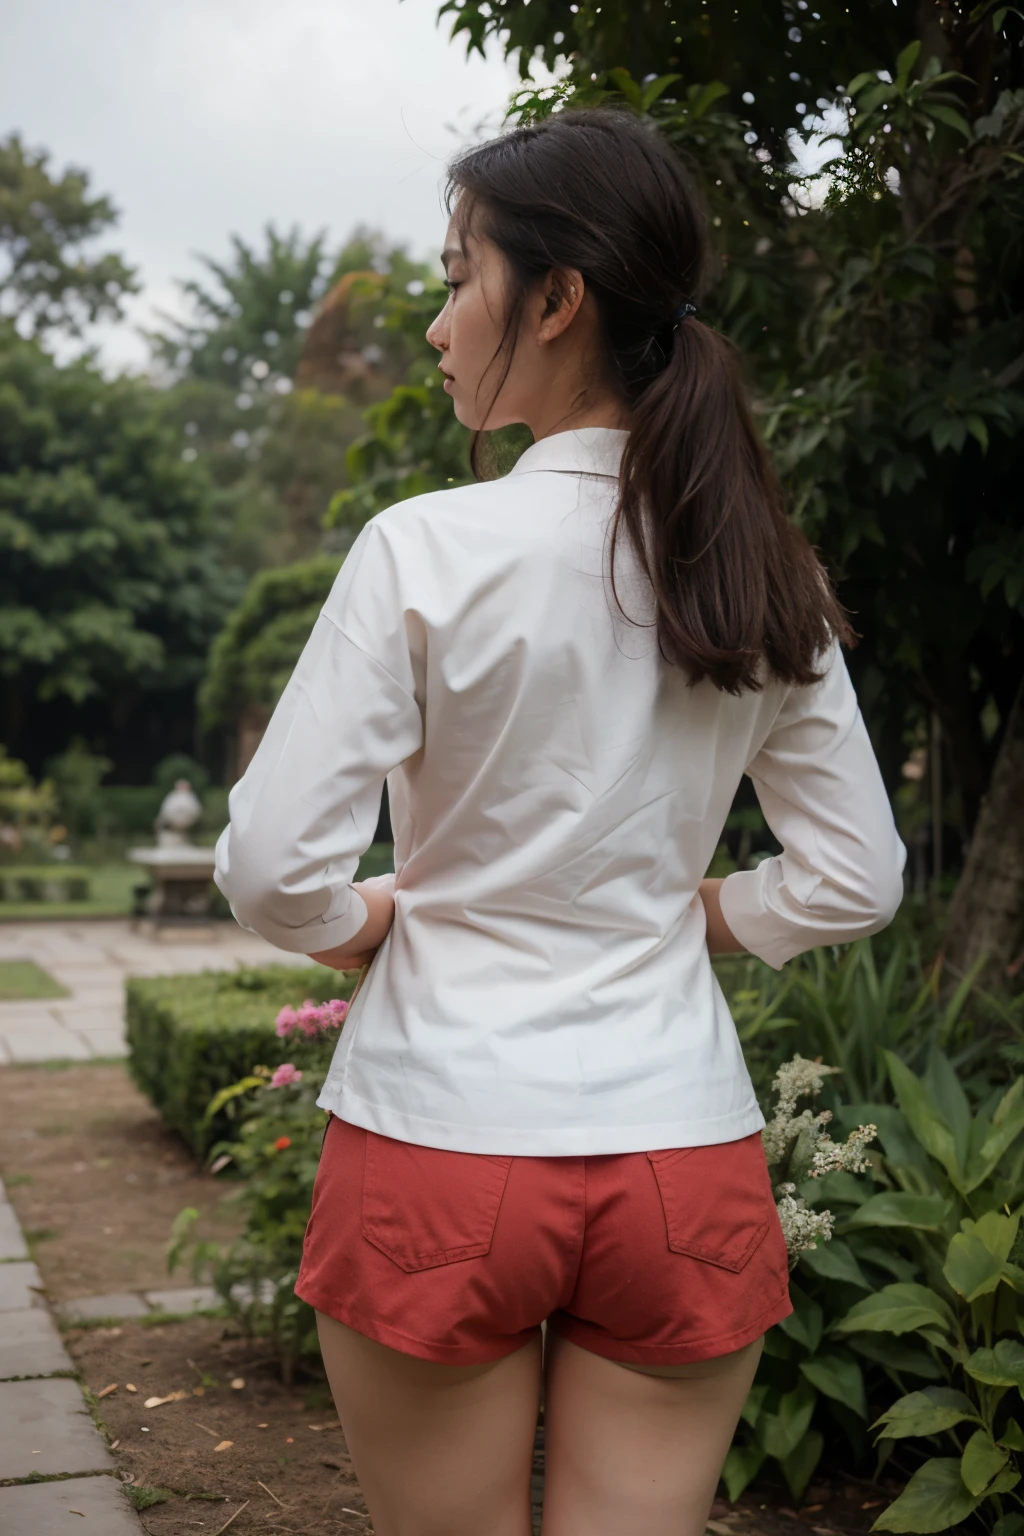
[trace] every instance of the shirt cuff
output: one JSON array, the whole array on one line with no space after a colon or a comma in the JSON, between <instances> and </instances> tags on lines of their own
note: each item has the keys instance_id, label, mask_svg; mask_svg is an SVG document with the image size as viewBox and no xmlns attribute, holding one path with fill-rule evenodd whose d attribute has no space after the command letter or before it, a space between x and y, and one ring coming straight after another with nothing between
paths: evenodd
<instances>
[{"instance_id":1,"label":"shirt cuff","mask_svg":"<svg viewBox=\"0 0 1024 1536\"><path fill-rule=\"evenodd\" d=\"M791 959L819 941L813 934L802 932L795 938L792 925L767 906L764 897L768 867L774 860L764 860L755 870L733 872L724 879L719 892L722 915L729 929L743 948L779 971Z\"/></svg>"}]
</instances>

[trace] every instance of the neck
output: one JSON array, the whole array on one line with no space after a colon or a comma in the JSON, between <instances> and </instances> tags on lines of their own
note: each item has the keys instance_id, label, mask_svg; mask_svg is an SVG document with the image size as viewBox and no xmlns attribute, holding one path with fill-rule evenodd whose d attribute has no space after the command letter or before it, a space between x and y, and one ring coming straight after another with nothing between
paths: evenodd
<instances>
[{"instance_id":1,"label":"neck","mask_svg":"<svg viewBox=\"0 0 1024 1536\"><path fill-rule=\"evenodd\" d=\"M625 405L613 397L608 397L576 409L552 406L531 414L531 418L526 421L535 441L560 432L588 427L598 427L629 430L630 425L629 412Z\"/></svg>"}]
</instances>

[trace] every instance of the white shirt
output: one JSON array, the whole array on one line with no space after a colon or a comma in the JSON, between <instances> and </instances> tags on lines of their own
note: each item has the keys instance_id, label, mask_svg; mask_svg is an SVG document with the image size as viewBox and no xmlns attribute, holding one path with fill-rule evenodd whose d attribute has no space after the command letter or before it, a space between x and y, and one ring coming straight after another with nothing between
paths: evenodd
<instances>
[{"instance_id":1,"label":"white shirt","mask_svg":"<svg viewBox=\"0 0 1024 1536\"><path fill-rule=\"evenodd\" d=\"M364 925L366 906L349 884L374 832L386 776L395 838L395 920L350 1011L319 1104L354 1124L409 1142L472 1152L527 1155L602 1154L724 1142L763 1126L727 1004L710 965L699 889L743 773L749 773L782 854L724 880L722 912L740 942L776 969L804 949L872 934L890 921L902 895L903 847L839 647L832 649L821 683L800 689L773 682L737 698L687 678L659 657L654 631L624 620L608 590L605 539L626 432L586 427L534 443L504 479L415 496L372 518L355 541L248 771L230 794L230 824L218 843L216 879L240 922L287 951L316 952L344 943ZM651 592L623 538L616 573L621 601L633 618L652 620Z\"/></svg>"}]
</instances>

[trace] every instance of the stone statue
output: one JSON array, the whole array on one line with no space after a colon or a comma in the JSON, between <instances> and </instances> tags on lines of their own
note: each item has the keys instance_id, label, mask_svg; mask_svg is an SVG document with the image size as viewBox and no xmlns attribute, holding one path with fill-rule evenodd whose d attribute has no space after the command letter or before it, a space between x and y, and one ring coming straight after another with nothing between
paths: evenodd
<instances>
[{"instance_id":1,"label":"stone statue","mask_svg":"<svg viewBox=\"0 0 1024 1536\"><path fill-rule=\"evenodd\" d=\"M201 803L188 780L181 777L175 784L163 801L154 825L155 829L157 846L162 848L189 847L191 843L188 833L200 820L203 810Z\"/></svg>"}]
</instances>

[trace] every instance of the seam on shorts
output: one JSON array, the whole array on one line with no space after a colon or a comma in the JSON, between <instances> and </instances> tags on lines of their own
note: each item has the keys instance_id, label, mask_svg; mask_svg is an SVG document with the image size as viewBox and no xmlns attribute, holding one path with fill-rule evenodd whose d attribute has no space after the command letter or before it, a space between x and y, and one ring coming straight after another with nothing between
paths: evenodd
<instances>
[{"instance_id":1,"label":"seam on shorts","mask_svg":"<svg viewBox=\"0 0 1024 1536\"><path fill-rule=\"evenodd\" d=\"M651 1356L663 1357L651 1363L688 1363L694 1359L709 1359L742 1347L758 1337L793 1311L787 1285L774 1302L743 1327L728 1334L709 1335L672 1344L646 1345L611 1339L597 1339L594 1345L607 1343L620 1352L613 1354L610 1350L581 1343L573 1337L576 1325L585 1333L594 1326L567 1313L568 1327L563 1327L558 1318L549 1319L549 1327L591 1352L617 1362L644 1363ZM678 1357L669 1360L666 1356Z\"/></svg>"},{"instance_id":2,"label":"seam on shorts","mask_svg":"<svg viewBox=\"0 0 1024 1536\"><path fill-rule=\"evenodd\" d=\"M516 1352L530 1342L530 1338L520 1342L496 1348L479 1345L444 1345L421 1339L397 1329L309 1287L296 1285L295 1294L315 1309L371 1339L401 1352L442 1364L483 1364L498 1360ZM536 1335L541 1331L538 1324Z\"/></svg>"}]
</instances>

